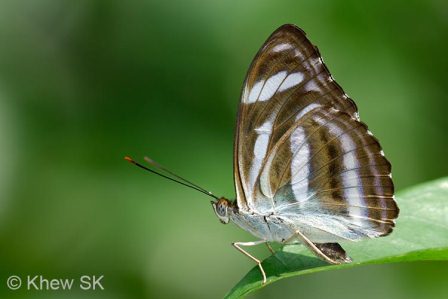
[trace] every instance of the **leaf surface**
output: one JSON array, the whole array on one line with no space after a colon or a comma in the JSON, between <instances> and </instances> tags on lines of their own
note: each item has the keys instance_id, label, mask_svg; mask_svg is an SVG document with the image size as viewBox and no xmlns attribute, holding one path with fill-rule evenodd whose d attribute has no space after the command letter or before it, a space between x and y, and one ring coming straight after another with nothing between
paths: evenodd
<instances>
[{"instance_id":1,"label":"leaf surface","mask_svg":"<svg viewBox=\"0 0 448 299\"><path fill-rule=\"evenodd\" d=\"M284 278L323 271L350 268L368 264L376 264L430 260L448 260L448 177L413 187L398 193L396 200L401 210L394 231L390 236L356 242L345 242L341 244L354 261L352 263L339 265L330 265L313 256L304 246L296 245L285 246L282 250L277 252L263 261L263 266L267 275L267 285ZM256 265L252 270L247 273L232 289L225 298L238 298L262 288L262 277L259 269Z\"/></svg>"}]
</instances>

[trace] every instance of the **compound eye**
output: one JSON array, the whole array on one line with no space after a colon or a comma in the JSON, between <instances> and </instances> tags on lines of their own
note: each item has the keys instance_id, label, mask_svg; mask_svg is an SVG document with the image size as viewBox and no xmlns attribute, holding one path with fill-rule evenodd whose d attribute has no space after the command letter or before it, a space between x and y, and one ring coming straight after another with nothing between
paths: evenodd
<instances>
[{"instance_id":1,"label":"compound eye","mask_svg":"<svg viewBox=\"0 0 448 299\"><path fill-rule=\"evenodd\" d=\"M218 214L222 216L225 216L226 211L224 205L220 204L219 206L218 204Z\"/></svg>"}]
</instances>

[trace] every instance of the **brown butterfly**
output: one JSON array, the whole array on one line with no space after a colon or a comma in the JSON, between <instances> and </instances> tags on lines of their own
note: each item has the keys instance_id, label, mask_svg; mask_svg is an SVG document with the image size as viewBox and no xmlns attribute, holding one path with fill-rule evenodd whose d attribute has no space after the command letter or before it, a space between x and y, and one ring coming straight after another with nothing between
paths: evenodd
<instances>
[{"instance_id":1,"label":"brown butterfly","mask_svg":"<svg viewBox=\"0 0 448 299\"><path fill-rule=\"evenodd\" d=\"M305 33L294 25L286 24L277 29L265 42L253 60L245 79L240 102L234 148L234 174L236 193L236 202L217 197L197 185L174 174L152 160L146 159L153 166L166 173L159 173L140 164L128 157L125 158L138 166L214 197L217 201L212 201L213 209L222 223L232 222L260 239L253 242L236 242L232 245L258 264L265 284L266 276L260 261L242 248L265 243L272 252L269 242L278 242L283 244L302 243L320 258L332 264L337 264L351 261L338 242L344 240L355 241L387 235L392 232L399 210L394 199L394 187L391 177L391 165L385 157L378 141L359 118L356 105L333 79L318 50L307 38Z\"/></svg>"}]
</instances>

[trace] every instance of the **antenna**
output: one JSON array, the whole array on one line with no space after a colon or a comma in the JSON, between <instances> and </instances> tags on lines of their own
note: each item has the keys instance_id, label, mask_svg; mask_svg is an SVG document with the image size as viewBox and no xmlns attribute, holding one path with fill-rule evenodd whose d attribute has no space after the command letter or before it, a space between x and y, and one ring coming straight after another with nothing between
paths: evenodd
<instances>
[{"instance_id":1,"label":"antenna","mask_svg":"<svg viewBox=\"0 0 448 299\"><path fill-rule=\"evenodd\" d=\"M198 191L204 194L214 198L218 200L219 198L209 191L191 182L168 170L164 167L153 160L147 157L144 158L146 162L147 162L152 166L166 173L164 174L155 170L149 168L137 162L130 157L125 155L124 159L129 162L145 170L180 184Z\"/></svg>"}]
</instances>

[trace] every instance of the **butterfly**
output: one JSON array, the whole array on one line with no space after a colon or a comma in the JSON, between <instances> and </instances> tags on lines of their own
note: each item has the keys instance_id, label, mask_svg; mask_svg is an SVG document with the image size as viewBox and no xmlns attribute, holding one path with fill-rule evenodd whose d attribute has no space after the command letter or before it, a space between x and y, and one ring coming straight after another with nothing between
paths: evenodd
<instances>
[{"instance_id":1,"label":"butterfly","mask_svg":"<svg viewBox=\"0 0 448 299\"><path fill-rule=\"evenodd\" d=\"M329 263L336 264L352 262L338 241L355 241L389 235L392 231L400 211L394 199L394 187L391 174L391 164L385 157L379 142L359 118L357 106L334 80L323 61L317 48L308 39L304 31L294 25L285 24L273 32L257 53L250 66L244 82L238 112L234 148L234 176L236 195L235 201L216 196L195 184L171 172L148 157L146 161L166 174L159 173L142 165L127 157L128 161L157 174L178 182L213 197L212 206L217 217L224 224L232 222L259 239L251 242L233 242L235 248L257 263L266 284L266 274L260 261L243 248L265 243L272 252L271 242L286 244L301 243L310 249L316 256Z\"/></svg>"}]
</instances>

